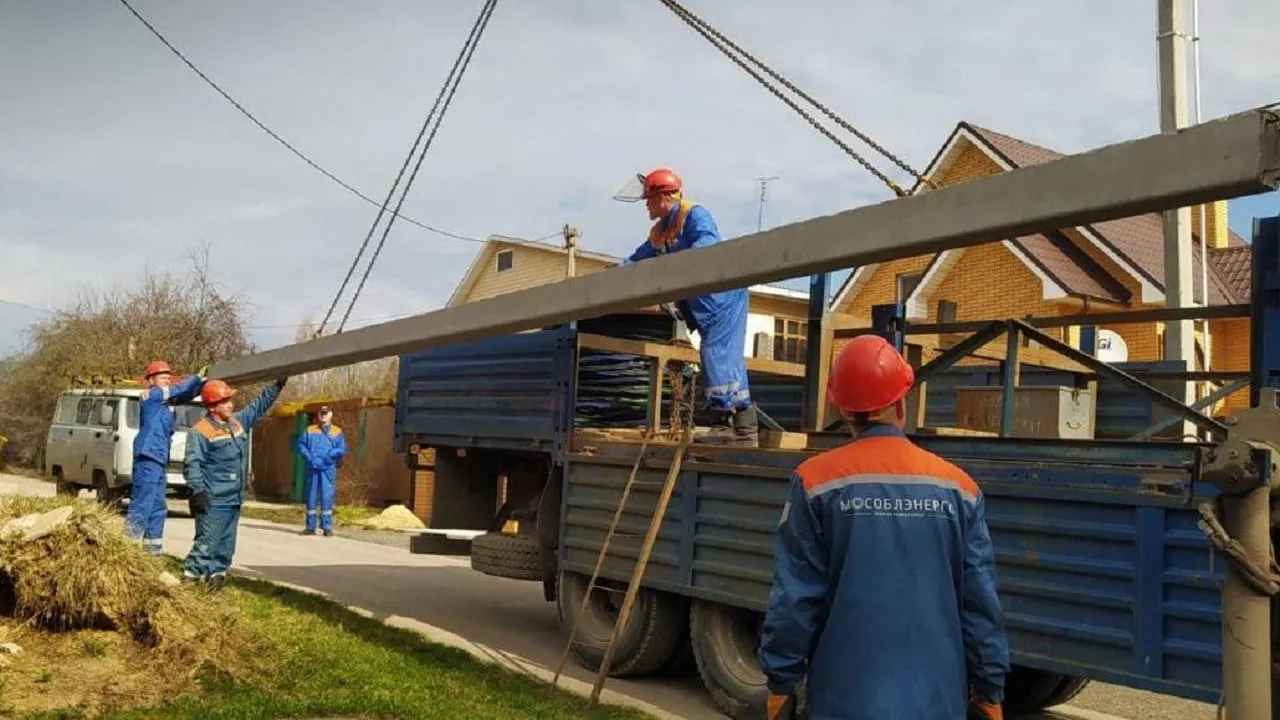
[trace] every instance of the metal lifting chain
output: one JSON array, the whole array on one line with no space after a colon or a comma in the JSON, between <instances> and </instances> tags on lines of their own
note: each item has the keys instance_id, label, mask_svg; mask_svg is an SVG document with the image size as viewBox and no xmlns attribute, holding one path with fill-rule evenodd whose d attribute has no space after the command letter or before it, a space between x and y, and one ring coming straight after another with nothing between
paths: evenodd
<instances>
[{"instance_id":1,"label":"metal lifting chain","mask_svg":"<svg viewBox=\"0 0 1280 720\"><path fill-rule=\"evenodd\" d=\"M400 216L400 210L452 100L496 5L498 0L486 0L429 111L387 194L321 323L315 332L316 337L320 336L331 317L342 294L345 290L378 225L388 210L388 206L411 160L422 144L421 152L390 217L360 281L335 332L342 332L388 236L395 219ZM423 145L421 140L434 119L436 123Z\"/></svg>"},{"instance_id":2,"label":"metal lifting chain","mask_svg":"<svg viewBox=\"0 0 1280 720\"><path fill-rule=\"evenodd\" d=\"M747 65L743 58L760 68L764 73L814 106L824 115L910 174L918 181L936 189L937 185L832 111L825 105L807 93L675 0L660 0L664 5L778 98L800 115L813 127L843 150L878 179L884 183L900 197L909 194L849 146L819 124L817 120L792 100L785 96L756 71ZM742 58L738 58L733 52L740 54Z\"/></svg>"}]
</instances>

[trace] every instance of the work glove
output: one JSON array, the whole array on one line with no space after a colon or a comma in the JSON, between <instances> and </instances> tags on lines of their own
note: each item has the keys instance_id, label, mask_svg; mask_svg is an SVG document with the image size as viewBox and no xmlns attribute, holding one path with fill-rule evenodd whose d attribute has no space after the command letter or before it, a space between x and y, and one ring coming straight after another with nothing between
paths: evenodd
<instances>
[{"instance_id":1,"label":"work glove","mask_svg":"<svg viewBox=\"0 0 1280 720\"><path fill-rule=\"evenodd\" d=\"M209 366L206 364L203 365L197 370L196 375L201 381L207 380Z\"/></svg>"},{"instance_id":2,"label":"work glove","mask_svg":"<svg viewBox=\"0 0 1280 720\"><path fill-rule=\"evenodd\" d=\"M210 496L206 493L195 493L189 500L189 511L194 516L200 515L207 511L211 505Z\"/></svg>"},{"instance_id":3,"label":"work glove","mask_svg":"<svg viewBox=\"0 0 1280 720\"><path fill-rule=\"evenodd\" d=\"M969 720L1003 720L1002 704L982 699L972 694L969 701L968 716Z\"/></svg>"}]
</instances>

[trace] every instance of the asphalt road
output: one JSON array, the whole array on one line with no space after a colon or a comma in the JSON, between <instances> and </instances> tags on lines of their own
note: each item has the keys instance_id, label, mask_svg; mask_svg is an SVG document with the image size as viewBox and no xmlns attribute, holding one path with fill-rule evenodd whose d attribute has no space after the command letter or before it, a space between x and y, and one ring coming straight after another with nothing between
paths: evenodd
<instances>
[{"instance_id":1,"label":"asphalt road","mask_svg":"<svg viewBox=\"0 0 1280 720\"><path fill-rule=\"evenodd\" d=\"M319 590L344 603L368 609L381 617L398 616L418 620L532 664L555 668L564 645L553 604L543 600L540 584L488 577L471 570L466 557L410 555L406 541L392 535L361 533L359 539L344 537L302 537L295 528L245 519L240 528L235 565L270 578ZM1211 720L1217 716L1213 706L1093 682L1071 705L1044 716L1040 720ZM696 679L669 679L610 680L608 687L692 720L723 720ZM172 510L166 526L166 552L182 557L189 550L193 529L191 519ZM0 493L52 494L52 485L38 480L0 474ZM570 662L566 674L588 683L595 678Z\"/></svg>"}]
</instances>

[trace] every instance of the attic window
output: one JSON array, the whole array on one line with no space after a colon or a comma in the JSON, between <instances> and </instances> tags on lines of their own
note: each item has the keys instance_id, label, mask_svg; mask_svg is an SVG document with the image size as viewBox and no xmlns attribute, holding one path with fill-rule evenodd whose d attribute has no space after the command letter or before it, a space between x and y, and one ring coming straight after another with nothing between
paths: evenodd
<instances>
[{"instance_id":1,"label":"attic window","mask_svg":"<svg viewBox=\"0 0 1280 720\"><path fill-rule=\"evenodd\" d=\"M496 266L497 272L502 272L511 269L513 265L513 250L506 250L498 253L496 259Z\"/></svg>"}]
</instances>

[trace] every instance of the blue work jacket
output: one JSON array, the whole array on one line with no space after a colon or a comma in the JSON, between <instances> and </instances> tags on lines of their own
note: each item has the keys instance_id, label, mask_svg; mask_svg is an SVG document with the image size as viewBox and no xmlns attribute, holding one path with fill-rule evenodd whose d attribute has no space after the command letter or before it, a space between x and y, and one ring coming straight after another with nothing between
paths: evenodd
<instances>
[{"instance_id":1,"label":"blue work jacket","mask_svg":"<svg viewBox=\"0 0 1280 720\"><path fill-rule=\"evenodd\" d=\"M345 439L341 428L333 424L326 425L312 424L298 437L297 450L304 460L308 470L313 472L333 470L339 461L346 453Z\"/></svg>"},{"instance_id":2,"label":"blue work jacket","mask_svg":"<svg viewBox=\"0 0 1280 720\"><path fill-rule=\"evenodd\" d=\"M247 448L250 429L276 400L283 386L278 383L269 387L243 409L233 414L229 422L222 423L207 414L188 430L184 463L184 477L193 495L202 493L210 496L210 506L238 506L243 505L249 458Z\"/></svg>"},{"instance_id":3,"label":"blue work jacket","mask_svg":"<svg viewBox=\"0 0 1280 720\"><path fill-rule=\"evenodd\" d=\"M971 687L978 696L1002 703L1009 653L1002 609L997 595L994 553L985 518L984 496L975 482L960 468L915 445L894 426L875 425L848 445L810 458L796 468L775 541L775 570L759 655L770 691L787 696L804 677L812 720L965 720Z\"/></svg>"},{"instance_id":4,"label":"blue work jacket","mask_svg":"<svg viewBox=\"0 0 1280 720\"><path fill-rule=\"evenodd\" d=\"M175 425L175 419L172 405L190 402L198 395L204 384L204 380L193 374L166 388L151 387L144 391L139 401L139 429L133 444L133 454L135 458L146 458L165 465L170 461L171 441Z\"/></svg>"}]
</instances>

